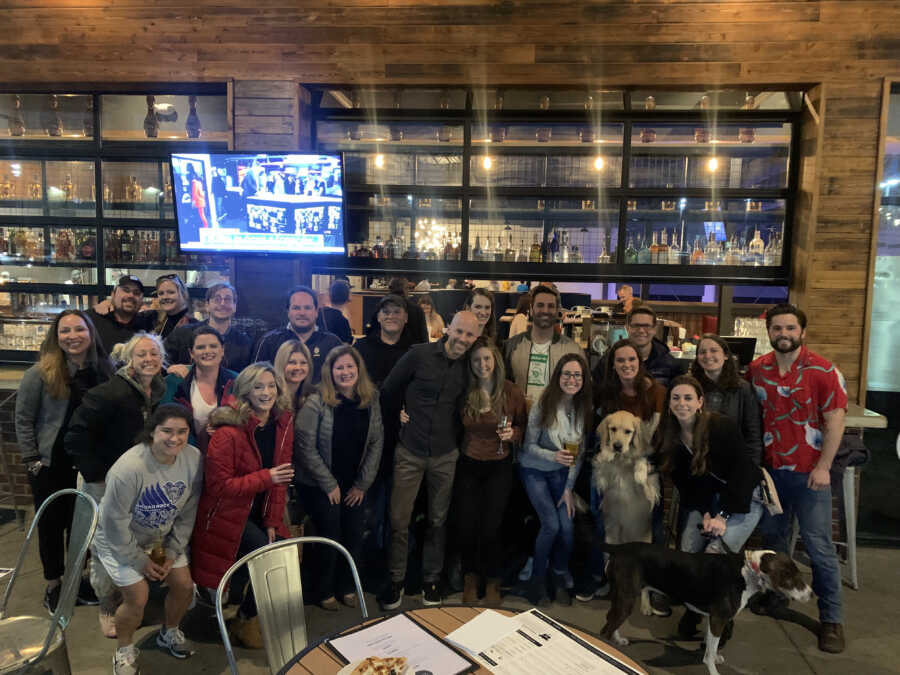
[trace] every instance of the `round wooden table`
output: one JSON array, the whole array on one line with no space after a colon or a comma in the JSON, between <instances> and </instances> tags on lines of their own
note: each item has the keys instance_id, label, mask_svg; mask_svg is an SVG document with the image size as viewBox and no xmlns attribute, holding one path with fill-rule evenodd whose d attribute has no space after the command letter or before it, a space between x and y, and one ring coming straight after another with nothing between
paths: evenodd
<instances>
[{"instance_id":1,"label":"round wooden table","mask_svg":"<svg viewBox=\"0 0 900 675\"><path fill-rule=\"evenodd\" d=\"M405 615L422 625L439 637L445 636L488 608L482 607L445 606L406 611ZM322 641L310 646L298 655L280 672L284 675L332 675L338 672L344 665L339 657ZM647 675L647 671L640 665L607 643L594 636L571 626L565 626L578 636L613 656L643 675ZM379 619L374 620L348 628L346 632L354 630ZM517 613L509 610L494 609L500 613L510 616ZM474 673L487 675L491 672L483 668L478 668Z\"/></svg>"}]
</instances>

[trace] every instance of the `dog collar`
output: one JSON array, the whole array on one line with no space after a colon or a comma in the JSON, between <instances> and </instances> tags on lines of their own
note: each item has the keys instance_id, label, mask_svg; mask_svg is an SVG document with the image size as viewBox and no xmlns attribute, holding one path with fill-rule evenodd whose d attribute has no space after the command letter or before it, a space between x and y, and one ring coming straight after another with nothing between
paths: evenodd
<instances>
[{"instance_id":1,"label":"dog collar","mask_svg":"<svg viewBox=\"0 0 900 675\"><path fill-rule=\"evenodd\" d=\"M745 563L754 573L759 574L761 573L759 558L754 558L753 554L754 552L747 550L745 553ZM774 553L774 551L765 550L763 551L755 551L755 553L758 553L762 555L768 553Z\"/></svg>"}]
</instances>

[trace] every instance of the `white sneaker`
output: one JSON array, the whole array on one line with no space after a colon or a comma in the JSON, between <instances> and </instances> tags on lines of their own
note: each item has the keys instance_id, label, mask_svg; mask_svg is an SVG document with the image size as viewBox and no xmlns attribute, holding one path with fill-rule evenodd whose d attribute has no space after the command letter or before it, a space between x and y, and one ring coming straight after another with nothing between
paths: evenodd
<instances>
[{"instance_id":1,"label":"white sneaker","mask_svg":"<svg viewBox=\"0 0 900 675\"><path fill-rule=\"evenodd\" d=\"M165 629L162 626L157 636L157 645L163 649L168 650L171 655L179 659L184 659L192 656L195 652L191 644L180 629L176 627Z\"/></svg>"},{"instance_id":2,"label":"white sneaker","mask_svg":"<svg viewBox=\"0 0 900 675\"><path fill-rule=\"evenodd\" d=\"M113 658L113 671L114 675L138 675L139 671L138 663L139 651L133 644L128 646L117 648Z\"/></svg>"}]
</instances>

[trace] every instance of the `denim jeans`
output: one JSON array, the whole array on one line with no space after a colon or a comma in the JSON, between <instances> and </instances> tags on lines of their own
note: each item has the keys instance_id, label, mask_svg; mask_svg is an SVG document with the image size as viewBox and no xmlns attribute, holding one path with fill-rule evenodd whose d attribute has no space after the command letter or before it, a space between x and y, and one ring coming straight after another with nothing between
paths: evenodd
<instances>
[{"instance_id":1,"label":"denim jeans","mask_svg":"<svg viewBox=\"0 0 900 675\"><path fill-rule=\"evenodd\" d=\"M761 499L759 486L754 491L749 513L735 513L728 519L725 533L720 537L705 537L697 526L702 524L703 515L700 511L692 510L687 512L681 538L680 547L682 551L693 552L700 552L705 550L709 552L739 552L758 524L764 509ZM711 515L719 510L719 500L716 498Z\"/></svg>"},{"instance_id":2,"label":"denim jeans","mask_svg":"<svg viewBox=\"0 0 900 675\"><path fill-rule=\"evenodd\" d=\"M780 552L787 552L791 523L795 514L798 520L800 533L812 564L812 588L818 599L820 622L842 623L841 577L838 560L832 538L832 498L830 486L824 489L814 490L807 487L808 474L783 470L774 470L770 473L785 513L775 516L765 513L760 526L766 546Z\"/></svg>"},{"instance_id":3,"label":"denim jeans","mask_svg":"<svg viewBox=\"0 0 900 675\"><path fill-rule=\"evenodd\" d=\"M527 494L538 515L541 525L535 544L532 578L538 579L546 577L549 562L552 554L552 569L558 573L567 573L569 568L569 560L573 543L573 523L567 512L565 504L560 502L565 489L569 470L565 467L552 471L543 471L520 466L520 475Z\"/></svg>"}]
</instances>

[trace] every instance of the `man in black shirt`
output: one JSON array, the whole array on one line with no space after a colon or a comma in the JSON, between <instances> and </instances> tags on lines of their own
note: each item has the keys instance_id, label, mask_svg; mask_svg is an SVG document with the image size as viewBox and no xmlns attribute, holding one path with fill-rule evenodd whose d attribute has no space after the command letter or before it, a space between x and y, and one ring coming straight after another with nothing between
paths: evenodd
<instances>
[{"instance_id":1,"label":"man in black shirt","mask_svg":"<svg viewBox=\"0 0 900 675\"><path fill-rule=\"evenodd\" d=\"M319 383L322 365L326 356L331 349L341 344L340 338L330 332L317 330L318 300L314 290L305 286L297 286L289 292L286 306L289 323L286 327L270 331L262 336L256 347L254 361L266 361L273 362L279 347L288 340L297 339L305 343L310 352L312 360L312 383Z\"/></svg>"},{"instance_id":2,"label":"man in black shirt","mask_svg":"<svg viewBox=\"0 0 900 675\"><path fill-rule=\"evenodd\" d=\"M252 340L248 334L233 324L233 318L236 312L237 294L233 286L226 282L213 284L207 291L206 300L209 317L204 323L214 328L223 336L225 353L224 367L239 372L251 363L252 351ZM198 328L198 324L188 324L174 329L166 339L164 344L170 364L190 364L190 350L194 331ZM173 372L171 366L168 372Z\"/></svg>"},{"instance_id":3,"label":"man in black shirt","mask_svg":"<svg viewBox=\"0 0 900 675\"><path fill-rule=\"evenodd\" d=\"M127 342L137 331L142 329L143 325L139 319L139 313L143 305L144 286L139 278L133 275L123 275L119 279L110 297L112 311L102 314L91 308L87 312L96 327L100 340L107 352L111 354L115 344Z\"/></svg>"},{"instance_id":4,"label":"man in black shirt","mask_svg":"<svg viewBox=\"0 0 900 675\"><path fill-rule=\"evenodd\" d=\"M391 500L391 521L392 535L390 569L391 586L382 603L385 610L395 609L402 601L408 549L408 530L414 503L423 479L427 485L428 519L423 551L424 601L425 606L441 605L439 584L444 560L445 524L450 502L462 431L460 412L468 381L468 365L464 356L479 334L477 319L471 312L463 311L455 315L444 338L438 342L416 345L400 359L383 384L382 399L389 403L385 416L398 414L399 405L404 404L410 421L402 427L396 449Z\"/></svg>"},{"instance_id":5,"label":"man in black shirt","mask_svg":"<svg viewBox=\"0 0 900 675\"><path fill-rule=\"evenodd\" d=\"M429 337L427 323L423 310L419 305L408 296L406 279L401 277L395 277L390 280L388 288L389 292L404 298L407 304L408 324L406 331L408 333L413 344L424 343L429 342Z\"/></svg>"}]
</instances>

